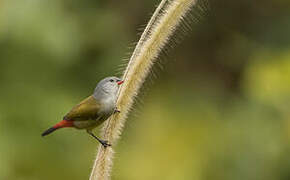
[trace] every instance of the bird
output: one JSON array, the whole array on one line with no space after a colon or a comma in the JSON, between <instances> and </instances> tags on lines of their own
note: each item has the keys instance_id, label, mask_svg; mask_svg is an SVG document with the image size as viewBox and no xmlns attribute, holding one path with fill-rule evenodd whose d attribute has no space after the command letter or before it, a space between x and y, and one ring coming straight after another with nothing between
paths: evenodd
<instances>
[{"instance_id":1,"label":"bird","mask_svg":"<svg viewBox=\"0 0 290 180\"><path fill-rule=\"evenodd\" d=\"M117 96L118 90L120 86L124 81L116 77L112 76L113 77L107 77L103 79L99 82L94 90L93 94L86 98L78 104L71 109L63 118L64 119L42 133L42 136L45 136L53 132L58 129L68 127L73 127L77 129L85 129L87 133L93 137L105 147L112 146L105 140L103 140L94 135L92 131L95 127L99 126L113 114L116 113L121 113L116 106Z\"/></svg>"}]
</instances>

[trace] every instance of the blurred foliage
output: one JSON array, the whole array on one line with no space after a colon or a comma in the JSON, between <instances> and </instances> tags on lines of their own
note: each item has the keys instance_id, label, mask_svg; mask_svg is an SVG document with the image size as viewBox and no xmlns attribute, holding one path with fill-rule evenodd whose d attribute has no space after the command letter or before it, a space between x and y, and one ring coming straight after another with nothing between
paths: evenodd
<instances>
[{"instance_id":1,"label":"blurred foliage","mask_svg":"<svg viewBox=\"0 0 290 180\"><path fill-rule=\"evenodd\" d=\"M163 70L157 70L158 78L153 79L153 84L147 84L136 108L130 117L121 140L118 145L112 177L119 180L153 179L180 180L196 179L201 180L271 180L276 179L285 180L290 178L290 145L290 113L288 109L290 104L290 0L253 1L247 0L221 0L210 3L210 9L205 20L193 25L183 42L170 52ZM72 106L90 94L99 80L106 76L122 73L117 69L124 63L122 59L132 44L138 40L138 31L148 20L158 0L144 1L125 0L121 1L103 0L52 0L48 1L30 0L3 0L0 5L0 100L0 179L26 180L43 179L88 179L98 143L84 132L71 129L61 130L46 138L40 137L41 132L61 119Z\"/></svg>"}]
</instances>

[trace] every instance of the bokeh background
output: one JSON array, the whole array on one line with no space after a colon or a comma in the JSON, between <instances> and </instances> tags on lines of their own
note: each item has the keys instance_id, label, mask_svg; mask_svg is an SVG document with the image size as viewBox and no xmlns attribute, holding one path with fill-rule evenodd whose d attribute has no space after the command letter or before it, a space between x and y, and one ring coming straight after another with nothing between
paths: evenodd
<instances>
[{"instance_id":1,"label":"bokeh background","mask_svg":"<svg viewBox=\"0 0 290 180\"><path fill-rule=\"evenodd\" d=\"M145 180L149 179L186 180L290 180L290 33L290 0L253 1L249 0L220 0L210 3L210 10L202 21L192 25L192 31L188 31L183 41L163 57L163 69L156 68L157 77L147 79L152 82L146 84L136 105L127 122L122 138L117 146L112 178L116 180ZM159 0L138 1L134 0L51 0L47 1L33 0L5 0L0 2L0 168L0 179L8 180L88 179L98 143L84 132L72 129L63 129L43 139L40 135L42 131L59 121L70 108L84 98L91 94L97 82L105 76L120 74L119 66L125 63L122 60L138 40L141 30L149 19Z\"/></svg>"}]
</instances>

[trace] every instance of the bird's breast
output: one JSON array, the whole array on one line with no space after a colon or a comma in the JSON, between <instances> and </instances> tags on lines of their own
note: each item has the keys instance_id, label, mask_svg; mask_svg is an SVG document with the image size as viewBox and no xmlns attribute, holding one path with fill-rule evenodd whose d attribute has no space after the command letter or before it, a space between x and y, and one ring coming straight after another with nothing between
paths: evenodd
<instances>
[{"instance_id":1,"label":"bird's breast","mask_svg":"<svg viewBox=\"0 0 290 180\"><path fill-rule=\"evenodd\" d=\"M116 102L115 98L111 97L110 98L106 98L100 103L102 104L100 109L100 113L105 114L112 114L115 108L115 104Z\"/></svg>"}]
</instances>

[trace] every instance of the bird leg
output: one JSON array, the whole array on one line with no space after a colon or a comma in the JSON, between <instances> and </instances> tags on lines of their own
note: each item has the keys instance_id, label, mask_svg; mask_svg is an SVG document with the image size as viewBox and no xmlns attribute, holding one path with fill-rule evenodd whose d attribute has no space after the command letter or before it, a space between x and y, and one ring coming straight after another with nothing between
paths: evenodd
<instances>
[{"instance_id":1,"label":"bird leg","mask_svg":"<svg viewBox=\"0 0 290 180\"><path fill-rule=\"evenodd\" d=\"M99 141L99 144L100 142L103 146L105 148L109 146L110 146L112 145L107 142L109 141L99 139L98 137L94 135L91 131L87 130L87 133Z\"/></svg>"},{"instance_id":2,"label":"bird leg","mask_svg":"<svg viewBox=\"0 0 290 180\"><path fill-rule=\"evenodd\" d=\"M114 111L114 115L116 113L120 113L122 111L118 110L117 106Z\"/></svg>"}]
</instances>

